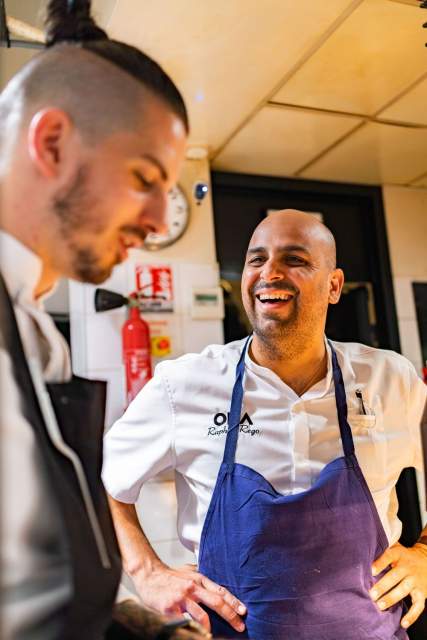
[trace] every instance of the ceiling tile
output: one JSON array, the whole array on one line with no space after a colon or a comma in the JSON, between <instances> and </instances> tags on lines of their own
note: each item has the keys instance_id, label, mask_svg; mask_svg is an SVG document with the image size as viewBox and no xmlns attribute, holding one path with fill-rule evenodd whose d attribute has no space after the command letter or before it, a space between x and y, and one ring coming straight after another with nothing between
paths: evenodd
<instances>
[{"instance_id":1,"label":"ceiling tile","mask_svg":"<svg viewBox=\"0 0 427 640\"><path fill-rule=\"evenodd\" d=\"M427 125L427 77L419 83L410 91L394 103L379 114L380 118L404 122Z\"/></svg>"},{"instance_id":2,"label":"ceiling tile","mask_svg":"<svg viewBox=\"0 0 427 640\"><path fill-rule=\"evenodd\" d=\"M426 187L427 189L427 172L425 175L411 183L411 186L418 187Z\"/></svg>"},{"instance_id":3,"label":"ceiling tile","mask_svg":"<svg viewBox=\"0 0 427 640\"><path fill-rule=\"evenodd\" d=\"M358 125L362 121L357 118L312 112L306 110L270 106L262 109L231 141L218 156L213 163L213 167L217 169L282 176L290 176L321 152Z\"/></svg>"},{"instance_id":4,"label":"ceiling tile","mask_svg":"<svg viewBox=\"0 0 427 640\"><path fill-rule=\"evenodd\" d=\"M98 24L104 28L108 28L109 23L117 2L117 0L92 0L92 13Z\"/></svg>"},{"instance_id":5,"label":"ceiling tile","mask_svg":"<svg viewBox=\"0 0 427 640\"><path fill-rule=\"evenodd\" d=\"M372 115L415 81L427 70L424 45L426 36L422 26L424 16L419 7L385 0L365 0L273 98L277 102L295 104Z\"/></svg>"},{"instance_id":6,"label":"ceiling tile","mask_svg":"<svg viewBox=\"0 0 427 640\"><path fill-rule=\"evenodd\" d=\"M301 173L301 177L305 178L373 184L389 183L406 184L427 170L427 129L417 129L374 123L368 123L356 131L311 166Z\"/></svg>"},{"instance_id":7,"label":"ceiling tile","mask_svg":"<svg viewBox=\"0 0 427 640\"><path fill-rule=\"evenodd\" d=\"M46 12L47 1L45 0L18 0L7 0L6 4L8 15L43 29ZM92 0L91 6L92 10L92 14L97 22L102 28L106 28L114 8L117 0Z\"/></svg>"},{"instance_id":8,"label":"ceiling tile","mask_svg":"<svg viewBox=\"0 0 427 640\"><path fill-rule=\"evenodd\" d=\"M41 0L27 0L23 3L22 0L8 0L5 2L7 15L35 26L41 26L43 22L44 8L43 4Z\"/></svg>"},{"instance_id":9,"label":"ceiling tile","mask_svg":"<svg viewBox=\"0 0 427 640\"><path fill-rule=\"evenodd\" d=\"M191 125L191 142L205 143L215 150L265 98L295 64L308 52L343 11L355 4L355 0L330 0L323 2L308 0L263 0L261 10L259 0L218 0L211 2L188 0L181 2L174 0L123 0L117 2L108 26L110 35L140 47L160 62L176 81L183 92L189 108Z\"/></svg>"}]
</instances>

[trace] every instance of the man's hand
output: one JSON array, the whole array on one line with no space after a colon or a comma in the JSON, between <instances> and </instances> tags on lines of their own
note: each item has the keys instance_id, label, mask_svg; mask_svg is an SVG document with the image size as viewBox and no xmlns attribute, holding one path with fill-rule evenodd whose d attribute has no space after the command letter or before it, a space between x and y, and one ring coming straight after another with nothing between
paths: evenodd
<instances>
[{"instance_id":1,"label":"man's hand","mask_svg":"<svg viewBox=\"0 0 427 640\"><path fill-rule=\"evenodd\" d=\"M407 628L416 621L424 609L427 596L427 545L416 543L413 547L408 548L396 543L382 554L372 565L372 572L374 576L391 566L389 570L375 585L370 591L371 598L376 602L381 610L387 609L410 594L413 603L408 612L402 619L401 623L402 627Z\"/></svg>"},{"instance_id":2,"label":"man's hand","mask_svg":"<svg viewBox=\"0 0 427 640\"><path fill-rule=\"evenodd\" d=\"M210 623L208 615L199 604L203 604L225 619L236 631L241 632L246 628L240 616L246 614L246 607L227 590L196 571L196 566L188 565L178 569L172 569L164 565L155 567L149 575L138 572L131 576L143 604L165 615L171 616L177 616L186 611L195 620L208 630L210 630Z\"/></svg>"},{"instance_id":3,"label":"man's hand","mask_svg":"<svg viewBox=\"0 0 427 640\"><path fill-rule=\"evenodd\" d=\"M167 618L156 613L143 608L134 600L129 599L116 604L113 613L113 620L105 635L105 640L155 640L163 635L170 640L209 640L213 637L200 625L192 620L185 628L177 626L174 630L170 628L170 622Z\"/></svg>"}]
</instances>

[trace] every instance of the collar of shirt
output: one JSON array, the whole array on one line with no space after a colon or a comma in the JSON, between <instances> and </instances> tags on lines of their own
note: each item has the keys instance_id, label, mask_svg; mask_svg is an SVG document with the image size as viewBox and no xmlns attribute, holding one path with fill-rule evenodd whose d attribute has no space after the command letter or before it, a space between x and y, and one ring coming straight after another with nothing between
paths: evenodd
<instances>
[{"instance_id":1,"label":"collar of shirt","mask_svg":"<svg viewBox=\"0 0 427 640\"><path fill-rule=\"evenodd\" d=\"M41 259L14 237L4 231L0 231L0 261L1 271L5 281L8 290L14 304L18 304L24 306L28 305L37 307L41 306L41 301L34 298L34 291L41 275L42 267Z\"/></svg>"},{"instance_id":2,"label":"collar of shirt","mask_svg":"<svg viewBox=\"0 0 427 640\"><path fill-rule=\"evenodd\" d=\"M57 330L51 317L45 312L43 303L44 299L52 293L53 289L37 299L34 296L34 291L40 278L42 270L42 261L38 256L14 237L4 231L0 231L0 269L15 308L18 323L26 354L28 358L36 358L40 362L45 380L51 382L60 382L71 378L71 369L68 348L62 336Z\"/></svg>"},{"instance_id":3,"label":"collar of shirt","mask_svg":"<svg viewBox=\"0 0 427 640\"><path fill-rule=\"evenodd\" d=\"M257 375L270 381L276 386L281 386L286 397L293 401L300 399L309 400L326 395L331 388L332 382L332 359L330 346L325 336L324 338L327 355L327 373L325 377L307 390L300 398L293 389L286 384L275 372L254 362L250 356L249 351L249 347L253 337L250 338L249 344L245 356L245 367Z\"/></svg>"}]
</instances>

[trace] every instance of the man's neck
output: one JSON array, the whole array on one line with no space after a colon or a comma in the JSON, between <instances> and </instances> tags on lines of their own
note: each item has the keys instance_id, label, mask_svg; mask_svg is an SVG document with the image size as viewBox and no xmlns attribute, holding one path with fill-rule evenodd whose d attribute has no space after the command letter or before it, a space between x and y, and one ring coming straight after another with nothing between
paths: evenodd
<instances>
[{"instance_id":1,"label":"man's neck","mask_svg":"<svg viewBox=\"0 0 427 640\"><path fill-rule=\"evenodd\" d=\"M292 343L280 343L271 348L267 345L255 334L250 347L250 355L256 363L273 371L290 387L300 396L326 376L327 370L327 353L323 335L305 346Z\"/></svg>"},{"instance_id":2,"label":"man's neck","mask_svg":"<svg viewBox=\"0 0 427 640\"><path fill-rule=\"evenodd\" d=\"M58 275L43 264L41 275L39 280L35 288L34 293L34 298L37 299L41 296L49 292L55 285L58 279Z\"/></svg>"},{"instance_id":3,"label":"man's neck","mask_svg":"<svg viewBox=\"0 0 427 640\"><path fill-rule=\"evenodd\" d=\"M52 289L56 283L59 276L53 269L48 266L42 256L28 240L25 235L26 234L19 233L19 229L15 229L13 226L5 224L1 220L0 225L0 230L12 236L22 244L39 257L42 263L42 267L40 277L33 292L34 299L38 298Z\"/></svg>"},{"instance_id":4,"label":"man's neck","mask_svg":"<svg viewBox=\"0 0 427 640\"><path fill-rule=\"evenodd\" d=\"M43 238L47 232L42 218L34 213L36 209L36 203L32 203L34 215L29 218L22 209L22 197L18 201L14 201L6 184L2 183L0 186L0 202L1 208L0 229L12 236L40 258L42 265L41 275L33 293L35 299L51 290L58 280L58 274L50 267L45 258L43 251Z\"/></svg>"}]
</instances>

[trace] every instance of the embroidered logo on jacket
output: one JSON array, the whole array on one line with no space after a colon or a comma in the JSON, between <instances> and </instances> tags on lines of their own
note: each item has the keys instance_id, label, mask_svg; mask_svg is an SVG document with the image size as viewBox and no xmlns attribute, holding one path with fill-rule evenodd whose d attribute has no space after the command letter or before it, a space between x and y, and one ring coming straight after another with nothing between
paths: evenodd
<instances>
[{"instance_id":1,"label":"embroidered logo on jacket","mask_svg":"<svg viewBox=\"0 0 427 640\"><path fill-rule=\"evenodd\" d=\"M226 435L228 430L229 413L217 412L213 418L213 425L208 427L207 435L216 437ZM253 421L248 412L245 412L240 421L239 426L239 432L245 434L252 436L260 436L261 430L255 426L254 427Z\"/></svg>"}]
</instances>

